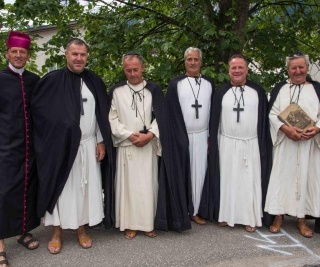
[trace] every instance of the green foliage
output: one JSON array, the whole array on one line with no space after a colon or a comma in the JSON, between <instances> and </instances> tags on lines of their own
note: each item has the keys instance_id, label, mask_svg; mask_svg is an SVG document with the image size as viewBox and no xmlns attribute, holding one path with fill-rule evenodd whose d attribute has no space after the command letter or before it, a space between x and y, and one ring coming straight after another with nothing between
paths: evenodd
<instances>
[{"instance_id":1,"label":"green foliage","mask_svg":"<svg viewBox=\"0 0 320 267\"><path fill-rule=\"evenodd\" d=\"M43 69L56 63L60 66L64 65L63 47L70 36L79 36L83 31L85 40L91 45L88 67L104 78L108 87L124 78L121 63L121 56L128 51L136 51L143 55L147 67L145 77L159 83L164 90L171 78L185 71L183 57L185 49L191 46L199 47L203 52L202 73L213 77L218 85L228 80L227 63L230 56L235 53L243 53L256 69L250 72L249 78L262 84L268 92L273 84L285 78L284 60L287 55L299 50L309 54L312 61L317 62L319 53L319 37L320 5L317 0L276 1L270 0L259 1L241 0L181 0L93 0L86 7L73 0L68 1L68 5L61 5L60 1L38 0L16 0L15 5L6 5L1 12L3 30L10 28L20 29L35 28L45 25L56 26L57 32L51 40L42 47L35 48L50 56Z\"/></svg>"}]
</instances>

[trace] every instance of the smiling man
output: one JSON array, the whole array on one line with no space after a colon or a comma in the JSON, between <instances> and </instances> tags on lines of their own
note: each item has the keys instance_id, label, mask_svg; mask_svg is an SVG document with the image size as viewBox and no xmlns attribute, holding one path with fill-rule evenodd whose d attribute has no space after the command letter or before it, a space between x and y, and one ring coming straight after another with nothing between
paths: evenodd
<instances>
[{"instance_id":1,"label":"smiling man","mask_svg":"<svg viewBox=\"0 0 320 267\"><path fill-rule=\"evenodd\" d=\"M208 143L210 118L212 105L211 104L214 91L214 84L212 79L201 74L202 56L202 51L194 47L190 47L184 52L185 73L174 78L170 81L165 99L165 108L167 115L167 119L171 133L170 140L171 144L169 149L163 149L163 153L169 150L168 155L163 155L167 163L166 168L168 175L167 186L169 186L168 192L159 191L158 211L156 219L157 228L165 230L170 229L179 231L191 228L190 219L203 226L207 222L198 214L199 212L203 189L208 167ZM172 210L168 212L169 206Z\"/></svg>"},{"instance_id":2,"label":"smiling man","mask_svg":"<svg viewBox=\"0 0 320 267\"><path fill-rule=\"evenodd\" d=\"M306 224L305 216L309 215L315 217L320 217L320 188L319 184L320 170L320 151L319 147L320 141L320 123L319 119L320 101L320 84L307 78L309 63L309 57L300 52L298 52L286 58L286 65L289 78L285 81L276 84L271 94L270 103L270 113L269 113L273 146L273 163L268 190L265 209L269 213L275 215L275 219L269 230L273 233L277 233L280 231L285 214L292 216L297 217L297 226L302 236L309 238L313 236L313 232ZM293 126L285 125L277 116L292 103L298 104L316 124L308 128L304 131Z\"/></svg>"},{"instance_id":3,"label":"smiling man","mask_svg":"<svg viewBox=\"0 0 320 267\"><path fill-rule=\"evenodd\" d=\"M29 249L34 249L39 246L39 242L34 239L29 232L40 224L40 220L36 214L37 184L37 173L34 159L32 121L30 115L30 98L32 91L39 79L39 76L26 70L25 66L30 56L29 50L31 42L30 38L27 34L16 31L11 31L7 40L7 50L5 55L8 61L8 67L0 72L0 123L1 127L0 134L0 266L5 267L9 266L5 252L4 238L21 235L17 241Z\"/></svg>"},{"instance_id":4,"label":"smiling man","mask_svg":"<svg viewBox=\"0 0 320 267\"><path fill-rule=\"evenodd\" d=\"M215 188L212 192L216 192L214 201L216 216L220 226L229 226L233 227L237 223L245 226L246 231L250 232L254 232L256 228L262 226L263 206L270 170L270 140L268 128L267 99L264 89L259 85L247 80L248 68L247 60L241 55L233 55L229 61L229 73L230 81L217 90L213 103L214 109L214 117L213 121L214 129L214 133L210 138L214 149L217 153L215 175L216 173Z\"/></svg>"},{"instance_id":5,"label":"smiling man","mask_svg":"<svg viewBox=\"0 0 320 267\"><path fill-rule=\"evenodd\" d=\"M62 229L75 229L80 246L86 249L92 247L92 240L85 230L85 225L93 226L99 224L104 219L100 162L107 159L109 168L112 166L112 158L111 133L107 117L108 105L106 89L102 80L95 74L85 68L88 56L88 46L82 39L74 38L68 42L65 52L67 67L48 73L38 83L32 96L31 108L33 117L35 133L35 146L36 158L39 174L39 186L38 215L44 217L43 221L46 226L53 225L53 231L51 240L48 245L49 252L53 254L60 253L62 246ZM110 202L104 207L109 211ZM104 193L109 197L107 188ZM109 182L113 177L107 177Z\"/></svg>"}]
</instances>

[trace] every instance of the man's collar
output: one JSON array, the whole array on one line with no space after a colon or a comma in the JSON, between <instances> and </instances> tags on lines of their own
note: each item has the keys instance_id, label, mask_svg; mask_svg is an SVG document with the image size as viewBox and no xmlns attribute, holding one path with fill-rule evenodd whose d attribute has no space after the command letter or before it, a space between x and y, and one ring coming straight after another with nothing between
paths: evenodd
<instances>
[{"instance_id":1,"label":"man's collar","mask_svg":"<svg viewBox=\"0 0 320 267\"><path fill-rule=\"evenodd\" d=\"M25 68L24 67L20 69L16 68L10 63L9 63L8 67L14 72L18 74L22 75L23 71L24 73Z\"/></svg>"}]
</instances>

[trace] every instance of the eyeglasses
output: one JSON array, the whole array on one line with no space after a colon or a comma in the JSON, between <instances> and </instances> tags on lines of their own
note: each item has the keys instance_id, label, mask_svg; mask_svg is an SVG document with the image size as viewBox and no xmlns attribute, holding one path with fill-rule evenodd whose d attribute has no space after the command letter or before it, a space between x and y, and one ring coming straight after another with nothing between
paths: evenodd
<instances>
[{"instance_id":1,"label":"eyeglasses","mask_svg":"<svg viewBox=\"0 0 320 267\"><path fill-rule=\"evenodd\" d=\"M291 58L303 57L306 55L302 53L303 52L298 51L294 53L289 56L288 58L293 59Z\"/></svg>"}]
</instances>

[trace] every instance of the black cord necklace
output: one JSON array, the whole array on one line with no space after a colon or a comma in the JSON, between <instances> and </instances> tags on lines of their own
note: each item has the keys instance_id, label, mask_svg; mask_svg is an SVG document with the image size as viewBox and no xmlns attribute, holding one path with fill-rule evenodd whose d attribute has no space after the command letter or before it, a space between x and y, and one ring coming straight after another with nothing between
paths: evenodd
<instances>
[{"instance_id":1,"label":"black cord necklace","mask_svg":"<svg viewBox=\"0 0 320 267\"><path fill-rule=\"evenodd\" d=\"M196 97L194 90L190 81L188 77L187 78L187 79L189 83L195 99L195 104L192 104L191 107L195 108L196 114L196 119L200 118L199 117L199 108L200 108L203 106L198 103L198 99L200 90L201 82L201 76L198 77L200 78L196 77L195 76L196 85L200 85L199 86L198 90L197 95Z\"/></svg>"},{"instance_id":2,"label":"black cord necklace","mask_svg":"<svg viewBox=\"0 0 320 267\"><path fill-rule=\"evenodd\" d=\"M232 109L234 110L232 111L236 111L237 113L237 122L239 122L240 118L240 112L243 111L244 111L244 105L245 106L243 93L244 91L244 86L234 86L232 87L232 91L233 93L235 98L234 105L238 104L237 105L237 107ZM240 97L238 100L236 93L236 89L239 88L241 93ZM243 107L241 109L240 106L240 102L242 98L242 103Z\"/></svg>"},{"instance_id":3,"label":"black cord necklace","mask_svg":"<svg viewBox=\"0 0 320 267\"><path fill-rule=\"evenodd\" d=\"M145 118L144 99L144 94L145 84L143 80L143 88L137 91L134 90L127 81L127 84L129 88L132 95L132 99L131 108L136 111L136 117L138 117L138 114L143 124L143 130L138 131L145 134L148 133L148 130L145 123ZM138 98L141 103L142 101L143 109L143 118L139 110L139 109L137 104Z\"/></svg>"},{"instance_id":4,"label":"black cord necklace","mask_svg":"<svg viewBox=\"0 0 320 267\"><path fill-rule=\"evenodd\" d=\"M304 86L305 82L304 82L300 84L290 84L289 89L290 87L290 104L293 103L294 103L298 104L299 100L300 94ZM297 95L295 101L293 101L294 95L295 97L297 86L298 88L298 90ZM293 86L294 88L293 94L291 94L292 88Z\"/></svg>"},{"instance_id":5,"label":"black cord necklace","mask_svg":"<svg viewBox=\"0 0 320 267\"><path fill-rule=\"evenodd\" d=\"M87 100L87 98L82 98L82 90L83 84L83 80L81 77L80 92L80 103L81 111L81 115L84 115L84 109L83 102L86 102Z\"/></svg>"}]
</instances>

